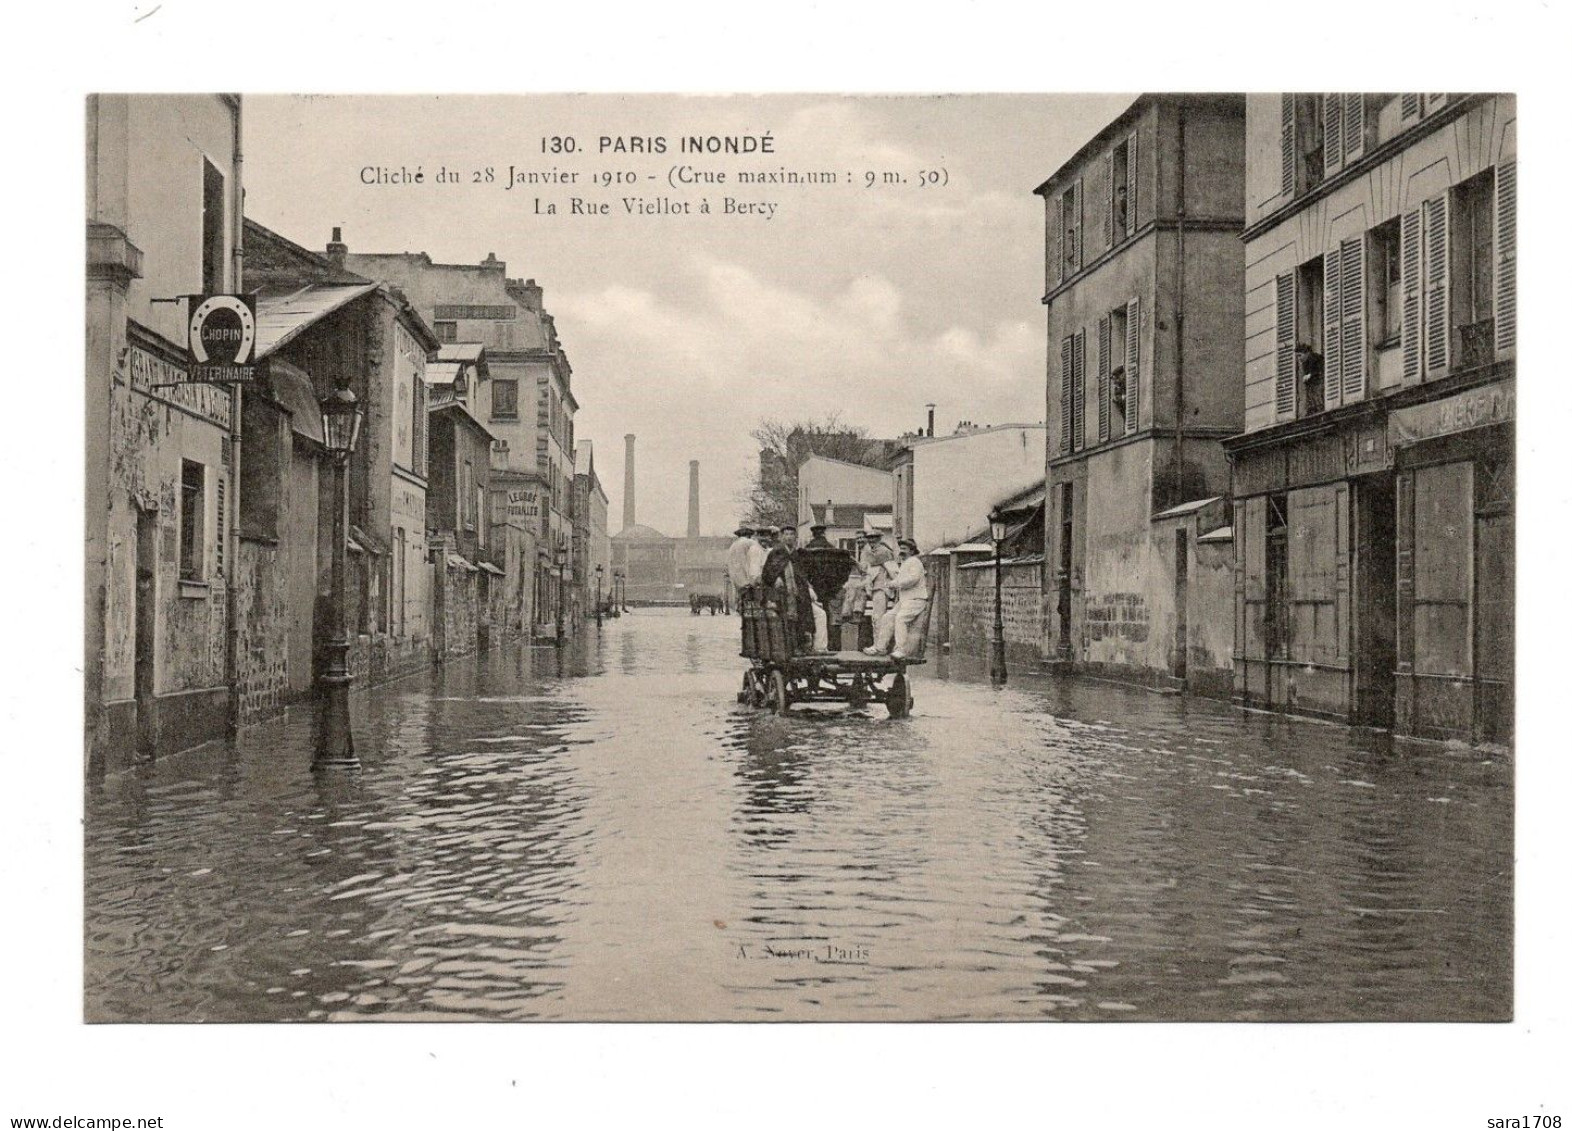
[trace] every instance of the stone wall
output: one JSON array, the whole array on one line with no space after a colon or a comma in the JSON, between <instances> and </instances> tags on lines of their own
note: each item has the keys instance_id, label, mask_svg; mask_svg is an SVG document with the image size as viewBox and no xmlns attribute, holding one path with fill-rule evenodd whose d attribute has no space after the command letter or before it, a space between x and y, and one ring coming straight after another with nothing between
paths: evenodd
<instances>
[{"instance_id":1,"label":"stone wall","mask_svg":"<svg viewBox=\"0 0 1572 1131\"><path fill-rule=\"evenodd\" d=\"M1043 606L1039 563L1035 558L1024 562L1003 565L1001 581L1001 607L1007 653L1035 659L1040 657L1040 644L1043 637ZM994 568L990 562L964 566L954 571L957 581L950 606L950 639L955 652L985 653L991 639L994 603Z\"/></svg>"},{"instance_id":2,"label":"stone wall","mask_svg":"<svg viewBox=\"0 0 1572 1131\"><path fill-rule=\"evenodd\" d=\"M241 540L237 574L238 670L238 723L243 726L262 721L283 711L289 700L289 621L287 599L287 574L281 564L279 547L272 542ZM309 655L301 661L311 663Z\"/></svg>"}]
</instances>

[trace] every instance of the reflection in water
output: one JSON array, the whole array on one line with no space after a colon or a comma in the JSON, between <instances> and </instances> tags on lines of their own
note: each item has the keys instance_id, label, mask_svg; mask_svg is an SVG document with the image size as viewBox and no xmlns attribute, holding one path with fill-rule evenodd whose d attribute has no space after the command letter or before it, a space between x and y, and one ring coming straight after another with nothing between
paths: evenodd
<instances>
[{"instance_id":1,"label":"reflection in water","mask_svg":"<svg viewBox=\"0 0 1572 1131\"><path fill-rule=\"evenodd\" d=\"M359 774L311 774L309 712L95 785L88 796L86 1003L91 1020L452 1019L1497 1018L1511 1013L1511 768L1509 758L1096 685L1015 680L995 691L962 660L918 679L916 715L896 722L879 709L799 708L784 719L736 705L736 621L682 611L629 613L568 647L504 649L355 697Z\"/></svg>"}]
</instances>

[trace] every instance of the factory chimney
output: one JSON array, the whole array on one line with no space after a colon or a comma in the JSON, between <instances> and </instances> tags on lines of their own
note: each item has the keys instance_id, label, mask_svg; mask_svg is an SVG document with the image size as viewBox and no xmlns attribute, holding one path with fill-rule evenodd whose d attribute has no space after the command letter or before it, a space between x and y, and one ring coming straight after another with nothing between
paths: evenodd
<instances>
[{"instance_id":1,"label":"factory chimney","mask_svg":"<svg viewBox=\"0 0 1572 1131\"><path fill-rule=\"evenodd\" d=\"M689 466L689 507L687 533L688 538L692 539L700 537L699 500L699 461L691 460Z\"/></svg>"},{"instance_id":2,"label":"factory chimney","mask_svg":"<svg viewBox=\"0 0 1572 1131\"><path fill-rule=\"evenodd\" d=\"M623 506L623 529L632 528L636 523L635 496L635 434L625 434L626 453L625 458L625 476Z\"/></svg>"},{"instance_id":3,"label":"factory chimney","mask_svg":"<svg viewBox=\"0 0 1572 1131\"><path fill-rule=\"evenodd\" d=\"M935 410L936 406L933 402L926 405L927 413L927 437L934 437L935 417Z\"/></svg>"}]
</instances>

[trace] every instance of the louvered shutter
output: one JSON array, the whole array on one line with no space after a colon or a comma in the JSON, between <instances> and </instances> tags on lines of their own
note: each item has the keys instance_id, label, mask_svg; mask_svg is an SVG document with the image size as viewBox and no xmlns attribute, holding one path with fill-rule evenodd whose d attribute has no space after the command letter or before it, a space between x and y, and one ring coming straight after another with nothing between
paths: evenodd
<instances>
[{"instance_id":1,"label":"louvered shutter","mask_svg":"<svg viewBox=\"0 0 1572 1131\"><path fill-rule=\"evenodd\" d=\"M1098 397L1098 437L1099 443L1107 442L1110 437L1110 425L1111 393L1110 384L1111 324L1109 316L1104 315L1099 321L1098 333L1097 393Z\"/></svg>"},{"instance_id":2,"label":"louvered shutter","mask_svg":"<svg viewBox=\"0 0 1572 1131\"><path fill-rule=\"evenodd\" d=\"M1103 158L1103 166L1105 193L1105 206L1103 210L1103 243L1106 248L1112 248L1114 235L1114 165L1113 156L1111 152Z\"/></svg>"},{"instance_id":3,"label":"louvered shutter","mask_svg":"<svg viewBox=\"0 0 1572 1131\"><path fill-rule=\"evenodd\" d=\"M1073 421L1073 336L1066 336L1061 342L1061 395L1060 399L1061 433L1060 451L1062 456L1072 451Z\"/></svg>"},{"instance_id":4,"label":"louvered shutter","mask_svg":"<svg viewBox=\"0 0 1572 1131\"><path fill-rule=\"evenodd\" d=\"M1335 246L1325 256L1323 274L1323 321L1324 333L1323 386L1324 406L1329 409L1341 404L1342 338L1342 290L1341 247Z\"/></svg>"},{"instance_id":5,"label":"louvered shutter","mask_svg":"<svg viewBox=\"0 0 1572 1131\"><path fill-rule=\"evenodd\" d=\"M1137 431L1139 414L1141 321L1139 298L1131 297L1126 309L1125 402L1125 435L1132 435Z\"/></svg>"},{"instance_id":6,"label":"louvered shutter","mask_svg":"<svg viewBox=\"0 0 1572 1131\"><path fill-rule=\"evenodd\" d=\"M1138 131L1132 131L1128 138L1126 158L1126 235L1134 234L1138 226L1137 213L1138 181L1137 141Z\"/></svg>"},{"instance_id":7,"label":"louvered shutter","mask_svg":"<svg viewBox=\"0 0 1572 1131\"><path fill-rule=\"evenodd\" d=\"M1422 376L1421 316L1422 236L1421 212L1417 209L1402 215L1400 255L1402 305L1402 376L1404 384L1417 382Z\"/></svg>"},{"instance_id":8,"label":"louvered shutter","mask_svg":"<svg viewBox=\"0 0 1572 1131\"><path fill-rule=\"evenodd\" d=\"M1081 330L1074 335L1073 364L1073 412L1075 428L1071 438L1076 449L1085 448L1084 404L1085 388L1084 356L1085 344L1085 331Z\"/></svg>"},{"instance_id":9,"label":"louvered shutter","mask_svg":"<svg viewBox=\"0 0 1572 1131\"><path fill-rule=\"evenodd\" d=\"M1067 273L1065 268L1066 258L1067 217L1066 199L1064 193L1057 196L1054 208L1057 230L1057 244L1053 258L1054 276L1056 285L1063 282Z\"/></svg>"},{"instance_id":10,"label":"louvered shutter","mask_svg":"<svg viewBox=\"0 0 1572 1131\"><path fill-rule=\"evenodd\" d=\"M1504 357L1514 352L1516 332L1515 287L1516 252L1515 235L1516 213L1516 164L1514 160L1498 166L1496 174L1495 230L1495 347L1498 357Z\"/></svg>"},{"instance_id":11,"label":"louvered shutter","mask_svg":"<svg viewBox=\"0 0 1572 1131\"><path fill-rule=\"evenodd\" d=\"M1343 163L1343 110L1344 94L1321 94L1324 144L1324 167L1325 175L1329 176L1340 169Z\"/></svg>"},{"instance_id":12,"label":"louvered shutter","mask_svg":"<svg viewBox=\"0 0 1572 1131\"><path fill-rule=\"evenodd\" d=\"M1357 92L1344 95L1342 132L1343 160L1345 165L1352 164L1364 155L1367 129L1366 116L1366 95Z\"/></svg>"},{"instance_id":13,"label":"louvered shutter","mask_svg":"<svg viewBox=\"0 0 1572 1131\"><path fill-rule=\"evenodd\" d=\"M1449 96L1445 93L1428 93L1424 95L1425 103L1424 109L1426 114L1434 113L1444 107Z\"/></svg>"},{"instance_id":14,"label":"louvered shutter","mask_svg":"<svg viewBox=\"0 0 1572 1131\"><path fill-rule=\"evenodd\" d=\"M1275 407L1278 419L1294 419L1296 403L1295 376L1295 320L1296 312L1293 273L1285 273L1276 278L1276 329L1275 333L1276 359Z\"/></svg>"},{"instance_id":15,"label":"louvered shutter","mask_svg":"<svg viewBox=\"0 0 1572 1131\"><path fill-rule=\"evenodd\" d=\"M1341 328L1342 332L1341 387L1340 399L1343 404L1363 399L1366 388L1366 308L1365 299L1366 257L1364 237L1356 237L1341 243ZM1333 381L1330 369L1327 384L1329 397Z\"/></svg>"},{"instance_id":16,"label":"louvered shutter","mask_svg":"<svg viewBox=\"0 0 1572 1131\"><path fill-rule=\"evenodd\" d=\"M1074 266L1076 270L1080 270L1085 264L1084 249L1084 189L1083 180L1078 178L1074 184L1073 193L1073 212L1072 217L1076 233Z\"/></svg>"},{"instance_id":17,"label":"louvered shutter","mask_svg":"<svg viewBox=\"0 0 1572 1131\"><path fill-rule=\"evenodd\" d=\"M1283 94L1281 100L1281 194L1292 196L1295 189L1295 164L1297 147L1295 132L1295 100L1293 94Z\"/></svg>"},{"instance_id":18,"label":"louvered shutter","mask_svg":"<svg viewBox=\"0 0 1572 1131\"><path fill-rule=\"evenodd\" d=\"M1400 114L1401 120L1406 121L1416 120L1420 116L1421 106L1421 96L1416 93L1405 93L1401 95Z\"/></svg>"},{"instance_id":19,"label":"louvered shutter","mask_svg":"<svg viewBox=\"0 0 1572 1131\"><path fill-rule=\"evenodd\" d=\"M1449 257L1448 248L1449 196L1443 195L1424 202L1425 273L1424 278L1424 373L1427 378L1444 375L1448 367L1449 341L1448 309Z\"/></svg>"},{"instance_id":20,"label":"louvered shutter","mask_svg":"<svg viewBox=\"0 0 1572 1131\"><path fill-rule=\"evenodd\" d=\"M227 518L226 477L221 474L217 477L216 488L216 537L214 553L217 574L223 574L225 565Z\"/></svg>"}]
</instances>

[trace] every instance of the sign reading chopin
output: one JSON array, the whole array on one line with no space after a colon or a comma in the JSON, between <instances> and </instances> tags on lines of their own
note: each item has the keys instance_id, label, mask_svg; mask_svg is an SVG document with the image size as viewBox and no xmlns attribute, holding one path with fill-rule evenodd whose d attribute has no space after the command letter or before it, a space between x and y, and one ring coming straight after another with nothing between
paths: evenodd
<instances>
[{"instance_id":1,"label":"sign reading chopin","mask_svg":"<svg viewBox=\"0 0 1572 1131\"><path fill-rule=\"evenodd\" d=\"M251 294L201 294L188 296L189 324L188 349L191 359L188 380L194 383L242 383L254 380L258 374L255 359L256 337L256 296Z\"/></svg>"}]
</instances>

